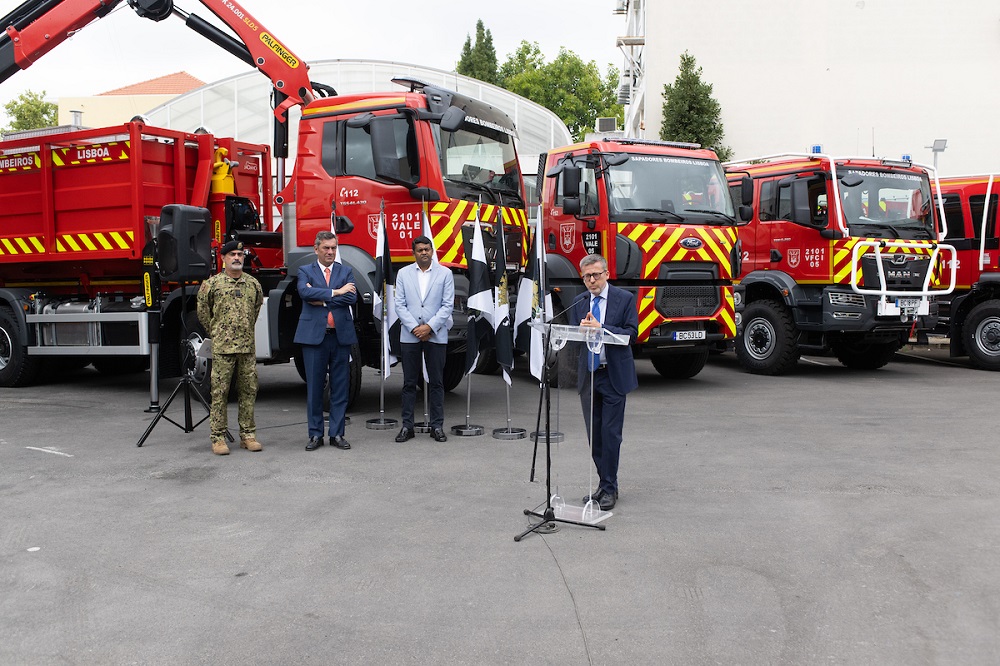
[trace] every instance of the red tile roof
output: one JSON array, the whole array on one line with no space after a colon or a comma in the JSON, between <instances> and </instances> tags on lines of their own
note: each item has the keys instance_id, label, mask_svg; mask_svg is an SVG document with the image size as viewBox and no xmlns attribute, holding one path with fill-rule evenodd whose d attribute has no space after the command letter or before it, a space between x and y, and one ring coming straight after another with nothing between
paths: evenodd
<instances>
[{"instance_id":1,"label":"red tile roof","mask_svg":"<svg viewBox=\"0 0 1000 666\"><path fill-rule=\"evenodd\" d=\"M185 72L179 72L105 92L99 96L116 95L179 95L205 85L205 83Z\"/></svg>"}]
</instances>

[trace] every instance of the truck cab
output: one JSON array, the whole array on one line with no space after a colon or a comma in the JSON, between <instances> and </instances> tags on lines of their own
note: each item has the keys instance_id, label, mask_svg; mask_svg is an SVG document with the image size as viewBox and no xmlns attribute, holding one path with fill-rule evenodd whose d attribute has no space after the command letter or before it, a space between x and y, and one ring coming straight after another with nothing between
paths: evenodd
<instances>
[{"instance_id":1,"label":"truck cab","mask_svg":"<svg viewBox=\"0 0 1000 666\"><path fill-rule=\"evenodd\" d=\"M931 196L930 169L909 163L869 158L836 158L823 155L786 154L727 164L731 187L737 188L748 175L753 183L753 214L750 224L740 229L742 268L738 278L736 297L741 323L735 349L742 367L755 374L783 374L793 369L803 351L832 352L847 367L872 370L887 364L913 331L932 330L937 322L937 299L953 289L954 273L947 273L947 259L954 259L954 248L939 241L943 238L942 215Z\"/></svg>"},{"instance_id":2,"label":"truck cab","mask_svg":"<svg viewBox=\"0 0 1000 666\"><path fill-rule=\"evenodd\" d=\"M549 151L540 185L548 286L558 290L554 312L567 308L584 291L578 272L579 261L589 253L605 256L613 283L635 293L640 324L633 351L647 355L661 376L680 379L696 376L704 366L710 351L735 337L736 327L732 280L738 267L737 237L738 213L727 188L725 175L716 154L695 144L622 139L610 141L591 141Z\"/></svg>"},{"instance_id":3,"label":"truck cab","mask_svg":"<svg viewBox=\"0 0 1000 666\"><path fill-rule=\"evenodd\" d=\"M314 261L313 244L317 231L336 229L343 262L353 268L359 290L358 322L362 361L377 368L380 345L372 304L379 285L375 284L376 231L383 213L393 263L401 266L413 261L411 241L423 233L426 218L440 263L455 272L455 308L445 372L445 388L454 388L463 377L467 314L468 280L465 247L477 214L485 228L484 240L491 262L496 260L497 225L504 225L506 257L504 265L512 271L512 281L524 265L527 223L523 182L517 157L515 125L504 112L477 99L411 79L397 79L393 82L409 87L409 91L347 95L315 101L305 106L299 127L298 156L292 178L276 199L294 232L285 247L290 283L300 265ZM283 335L293 335L294 327L289 320Z\"/></svg>"}]
</instances>

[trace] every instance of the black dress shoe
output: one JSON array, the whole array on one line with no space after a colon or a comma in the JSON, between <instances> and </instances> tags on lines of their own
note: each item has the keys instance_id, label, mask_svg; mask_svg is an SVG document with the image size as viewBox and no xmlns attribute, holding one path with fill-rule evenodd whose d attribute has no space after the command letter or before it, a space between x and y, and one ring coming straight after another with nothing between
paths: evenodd
<instances>
[{"instance_id":1,"label":"black dress shoe","mask_svg":"<svg viewBox=\"0 0 1000 666\"><path fill-rule=\"evenodd\" d=\"M599 502L604 495L604 490L598 489L591 494L584 497L581 501L585 504L590 501Z\"/></svg>"},{"instance_id":2,"label":"black dress shoe","mask_svg":"<svg viewBox=\"0 0 1000 666\"><path fill-rule=\"evenodd\" d=\"M310 437L308 443L305 448L306 451L313 451L320 447L324 445L323 437Z\"/></svg>"},{"instance_id":3,"label":"black dress shoe","mask_svg":"<svg viewBox=\"0 0 1000 666\"><path fill-rule=\"evenodd\" d=\"M415 437L415 432L413 428L409 428L403 427L399 432L395 438L395 442L404 442L409 440Z\"/></svg>"},{"instance_id":4,"label":"black dress shoe","mask_svg":"<svg viewBox=\"0 0 1000 666\"><path fill-rule=\"evenodd\" d=\"M332 436L330 442L331 446L344 450L349 450L351 446L344 438L343 436Z\"/></svg>"},{"instance_id":5,"label":"black dress shoe","mask_svg":"<svg viewBox=\"0 0 1000 666\"><path fill-rule=\"evenodd\" d=\"M614 508L618 497L618 492L606 493L599 499L599 506L602 511L609 511Z\"/></svg>"},{"instance_id":6,"label":"black dress shoe","mask_svg":"<svg viewBox=\"0 0 1000 666\"><path fill-rule=\"evenodd\" d=\"M431 430L430 435L435 441L439 442L443 442L447 441L447 436L442 428L435 428Z\"/></svg>"}]
</instances>

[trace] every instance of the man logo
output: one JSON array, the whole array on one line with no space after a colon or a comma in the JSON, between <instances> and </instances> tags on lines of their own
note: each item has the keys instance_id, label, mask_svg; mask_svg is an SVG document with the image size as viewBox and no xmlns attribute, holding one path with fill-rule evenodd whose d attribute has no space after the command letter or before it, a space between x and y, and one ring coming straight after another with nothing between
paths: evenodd
<instances>
[{"instance_id":1,"label":"man logo","mask_svg":"<svg viewBox=\"0 0 1000 666\"><path fill-rule=\"evenodd\" d=\"M794 249L790 249L787 251L788 263L789 267L794 269L798 267L800 263L800 249L796 248Z\"/></svg>"},{"instance_id":2,"label":"man logo","mask_svg":"<svg viewBox=\"0 0 1000 666\"><path fill-rule=\"evenodd\" d=\"M680 244L684 248L693 250L701 248L703 246L703 242L700 239L692 237L681 239Z\"/></svg>"},{"instance_id":3,"label":"man logo","mask_svg":"<svg viewBox=\"0 0 1000 666\"><path fill-rule=\"evenodd\" d=\"M572 252L575 248L575 223L571 222L569 223L562 223L560 226L560 243L562 251L566 253Z\"/></svg>"}]
</instances>

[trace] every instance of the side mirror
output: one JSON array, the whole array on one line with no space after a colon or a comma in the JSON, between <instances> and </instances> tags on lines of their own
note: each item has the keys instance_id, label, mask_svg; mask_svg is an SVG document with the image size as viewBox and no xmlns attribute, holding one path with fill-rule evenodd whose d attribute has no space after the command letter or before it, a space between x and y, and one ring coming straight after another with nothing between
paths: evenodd
<instances>
[{"instance_id":1,"label":"side mirror","mask_svg":"<svg viewBox=\"0 0 1000 666\"><path fill-rule=\"evenodd\" d=\"M563 212L568 215L579 215L581 211L581 202L579 196L573 197L563 197Z\"/></svg>"},{"instance_id":2,"label":"side mirror","mask_svg":"<svg viewBox=\"0 0 1000 666\"><path fill-rule=\"evenodd\" d=\"M456 106L451 106L443 113L440 124L442 130L448 132L454 132L460 129L466 116L466 112Z\"/></svg>"},{"instance_id":3,"label":"side mirror","mask_svg":"<svg viewBox=\"0 0 1000 666\"><path fill-rule=\"evenodd\" d=\"M569 198L574 197L578 198L580 194L581 172L581 168L574 166L566 166L562 172L562 192L564 197Z\"/></svg>"},{"instance_id":4,"label":"side mirror","mask_svg":"<svg viewBox=\"0 0 1000 666\"><path fill-rule=\"evenodd\" d=\"M354 229L354 224L350 219L344 216L334 215L333 219L334 227L334 231L336 235L351 233Z\"/></svg>"},{"instance_id":5,"label":"side mirror","mask_svg":"<svg viewBox=\"0 0 1000 666\"><path fill-rule=\"evenodd\" d=\"M346 123L347 127L354 128L354 129L367 127L375 118L374 114L368 112L348 119Z\"/></svg>"},{"instance_id":6,"label":"side mirror","mask_svg":"<svg viewBox=\"0 0 1000 666\"><path fill-rule=\"evenodd\" d=\"M844 187L851 188L855 187L863 183L864 179L856 174L848 174L841 178L840 179L841 185Z\"/></svg>"},{"instance_id":7,"label":"side mirror","mask_svg":"<svg viewBox=\"0 0 1000 666\"><path fill-rule=\"evenodd\" d=\"M738 210L739 216L740 221L744 223L749 223L753 216L753 210L751 206L747 205L741 205Z\"/></svg>"},{"instance_id":8,"label":"side mirror","mask_svg":"<svg viewBox=\"0 0 1000 666\"><path fill-rule=\"evenodd\" d=\"M792 221L798 224L815 228L822 228L826 226L825 222L821 224L817 224L813 217L808 195L809 180L799 179L790 183L791 213L791 217Z\"/></svg>"},{"instance_id":9,"label":"side mirror","mask_svg":"<svg viewBox=\"0 0 1000 666\"><path fill-rule=\"evenodd\" d=\"M742 206L752 206L753 200L753 180L749 175L745 175L741 180L741 202Z\"/></svg>"}]
</instances>

